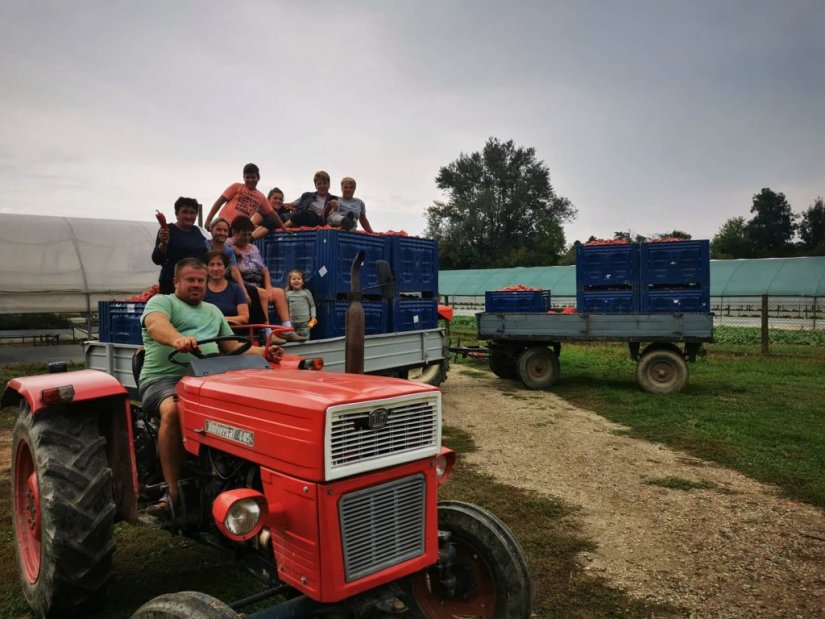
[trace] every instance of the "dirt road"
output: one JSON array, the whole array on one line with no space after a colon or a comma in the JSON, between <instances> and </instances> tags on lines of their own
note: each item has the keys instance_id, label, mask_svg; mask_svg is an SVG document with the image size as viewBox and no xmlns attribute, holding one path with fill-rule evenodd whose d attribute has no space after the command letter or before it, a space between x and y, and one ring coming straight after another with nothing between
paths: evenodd
<instances>
[{"instance_id":1,"label":"dirt road","mask_svg":"<svg viewBox=\"0 0 825 619\"><path fill-rule=\"evenodd\" d=\"M551 393L527 391L494 376L471 377L455 366L443 387L445 423L471 432L478 450L467 459L502 482L544 494L581 508L580 517L584 534L598 544L597 551L579 556L584 571L603 577L633 597L687 608L696 617L825 617L825 511L780 497L775 489L733 471L654 444L620 435L624 428L586 410L575 408ZM714 484L712 489L684 491L648 484L648 480L670 477Z\"/></svg>"}]
</instances>

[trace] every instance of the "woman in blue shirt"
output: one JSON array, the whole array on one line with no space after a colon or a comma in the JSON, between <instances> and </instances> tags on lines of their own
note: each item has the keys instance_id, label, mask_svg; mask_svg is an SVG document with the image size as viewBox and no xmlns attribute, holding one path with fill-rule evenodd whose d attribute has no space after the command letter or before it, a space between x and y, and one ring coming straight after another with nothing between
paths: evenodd
<instances>
[{"instance_id":1,"label":"woman in blue shirt","mask_svg":"<svg viewBox=\"0 0 825 619\"><path fill-rule=\"evenodd\" d=\"M207 289L203 300L213 304L219 308L230 325L242 325L249 323L249 306L246 299L246 294L237 284L226 279L226 274L229 263L229 259L226 253L221 249L208 252L205 257L208 277L207 282Z\"/></svg>"}]
</instances>

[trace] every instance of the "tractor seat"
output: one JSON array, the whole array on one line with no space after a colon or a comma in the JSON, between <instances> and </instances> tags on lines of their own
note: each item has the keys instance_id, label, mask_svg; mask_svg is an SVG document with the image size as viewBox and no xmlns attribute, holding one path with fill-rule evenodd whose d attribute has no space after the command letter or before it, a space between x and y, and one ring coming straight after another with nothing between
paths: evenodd
<instances>
[{"instance_id":1,"label":"tractor seat","mask_svg":"<svg viewBox=\"0 0 825 619\"><path fill-rule=\"evenodd\" d=\"M135 352L132 358L131 366L135 384L139 389L139 379L145 358L145 351L144 347L140 347Z\"/></svg>"}]
</instances>

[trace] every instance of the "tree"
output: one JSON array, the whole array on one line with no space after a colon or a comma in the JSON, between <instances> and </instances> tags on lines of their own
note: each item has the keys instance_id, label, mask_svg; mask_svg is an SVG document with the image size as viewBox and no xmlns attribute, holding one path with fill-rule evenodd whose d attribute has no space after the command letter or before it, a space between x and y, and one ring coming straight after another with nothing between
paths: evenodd
<instances>
[{"instance_id":1,"label":"tree","mask_svg":"<svg viewBox=\"0 0 825 619\"><path fill-rule=\"evenodd\" d=\"M618 231L614 232L614 236L613 240L619 240L629 242L643 243L649 240L648 237L640 234L633 235L629 229L628 231Z\"/></svg>"},{"instance_id":2,"label":"tree","mask_svg":"<svg viewBox=\"0 0 825 619\"><path fill-rule=\"evenodd\" d=\"M688 233L678 230L674 230L672 231L659 234L655 234L653 238L661 239L668 238L687 240L692 240L692 235Z\"/></svg>"},{"instance_id":3,"label":"tree","mask_svg":"<svg viewBox=\"0 0 825 619\"><path fill-rule=\"evenodd\" d=\"M818 197L812 206L803 213L798 228L803 250L806 255L825 255L825 204L822 197Z\"/></svg>"},{"instance_id":4,"label":"tree","mask_svg":"<svg viewBox=\"0 0 825 619\"><path fill-rule=\"evenodd\" d=\"M439 241L441 268L451 269L549 265L556 264L566 248L561 225L574 218L576 212L568 198L557 196L550 182L549 170L543 162L536 160L534 148L516 148L512 140L505 142L490 137L481 151L466 155L462 153L455 161L441 168L436 178L437 187L448 194L446 202L436 202L427 209L427 235Z\"/></svg>"},{"instance_id":5,"label":"tree","mask_svg":"<svg viewBox=\"0 0 825 619\"><path fill-rule=\"evenodd\" d=\"M760 193L753 196L753 204L750 211L756 215L747 223L747 235L750 240L753 253L755 257L773 257L789 255L792 251L792 242L796 228L794 221L797 217L792 211L790 206L783 193L777 193L768 188L763 188Z\"/></svg>"},{"instance_id":6,"label":"tree","mask_svg":"<svg viewBox=\"0 0 825 619\"><path fill-rule=\"evenodd\" d=\"M748 233L748 226L745 221L745 217L734 217L726 221L720 230L713 238L711 242L711 257L719 259L748 258L752 256L751 242Z\"/></svg>"}]
</instances>

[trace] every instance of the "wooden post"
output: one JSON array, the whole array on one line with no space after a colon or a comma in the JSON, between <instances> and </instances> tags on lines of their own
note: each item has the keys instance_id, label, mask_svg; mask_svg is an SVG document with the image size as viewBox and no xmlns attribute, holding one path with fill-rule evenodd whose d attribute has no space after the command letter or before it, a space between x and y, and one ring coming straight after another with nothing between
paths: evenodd
<instances>
[{"instance_id":1,"label":"wooden post","mask_svg":"<svg viewBox=\"0 0 825 619\"><path fill-rule=\"evenodd\" d=\"M769 354L769 335L768 328L769 324L768 317L768 295L763 293L762 298L761 325L761 350L762 354Z\"/></svg>"},{"instance_id":2,"label":"wooden post","mask_svg":"<svg viewBox=\"0 0 825 619\"><path fill-rule=\"evenodd\" d=\"M815 296L813 297L812 312L812 330L816 332L817 326L817 297Z\"/></svg>"}]
</instances>

